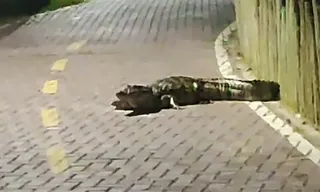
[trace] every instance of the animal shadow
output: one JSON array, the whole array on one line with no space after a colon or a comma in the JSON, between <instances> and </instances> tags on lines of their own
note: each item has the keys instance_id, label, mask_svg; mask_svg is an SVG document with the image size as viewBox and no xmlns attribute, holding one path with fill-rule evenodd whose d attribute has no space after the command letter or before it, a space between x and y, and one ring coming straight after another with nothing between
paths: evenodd
<instances>
[{"instance_id":1,"label":"animal shadow","mask_svg":"<svg viewBox=\"0 0 320 192\"><path fill-rule=\"evenodd\" d=\"M155 109L151 110L135 110L125 115L127 117L131 117L145 115L158 113L163 109Z\"/></svg>"}]
</instances>

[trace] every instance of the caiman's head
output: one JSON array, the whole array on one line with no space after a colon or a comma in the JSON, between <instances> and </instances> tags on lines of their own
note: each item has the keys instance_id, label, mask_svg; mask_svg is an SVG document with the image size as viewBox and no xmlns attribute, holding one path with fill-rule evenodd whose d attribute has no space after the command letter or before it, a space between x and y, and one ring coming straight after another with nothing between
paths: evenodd
<instances>
[{"instance_id":1,"label":"caiman's head","mask_svg":"<svg viewBox=\"0 0 320 192\"><path fill-rule=\"evenodd\" d=\"M128 86L124 89L116 93L116 97L121 101L126 101L131 107L135 108L139 106L144 105L148 102L147 100L153 96L152 90L149 87L140 85L126 85Z\"/></svg>"},{"instance_id":2,"label":"caiman's head","mask_svg":"<svg viewBox=\"0 0 320 192\"><path fill-rule=\"evenodd\" d=\"M151 89L145 86L139 85L127 85L127 87L120 91L116 93L116 97L121 100L126 99L129 97L131 98L133 97L137 97L144 93L148 92L149 94L150 90Z\"/></svg>"}]
</instances>

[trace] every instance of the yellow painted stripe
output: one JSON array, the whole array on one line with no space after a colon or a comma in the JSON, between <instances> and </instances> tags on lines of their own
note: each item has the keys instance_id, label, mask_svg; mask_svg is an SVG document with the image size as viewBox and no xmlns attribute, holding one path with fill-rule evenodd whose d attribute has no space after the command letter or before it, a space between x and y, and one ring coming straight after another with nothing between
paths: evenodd
<instances>
[{"instance_id":1,"label":"yellow painted stripe","mask_svg":"<svg viewBox=\"0 0 320 192\"><path fill-rule=\"evenodd\" d=\"M43 125L47 128L52 127L57 127L59 124L59 116L56 108L45 108L41 109L41 116Z\"/></svg>"},{"instance_id":2,"label":"yellow painted stripe","mask_svg":"<svg viewBox=\"0 0 320 192\"><path fill-rule=\"evenodd\" d=\"M82 41L75 42L71 44L67 47L67 51L71 51L69 52L73 51L77 51L78 50L85 45L87 41L86 40L82 40Z\"/></svg>"},{"instance_id":3,"label":"yellow painted stripe","mask_svg":"<svg viewBox=\"0 0 320 192\"><path fill-rule=\"evenodd\" d=\"M66 157L66 153L62 146L60 145L56 145L47 149L47 156L49 165L52 172L56 174L65 171L68 167L69 166L68 161Z\"/></svg>"},{"instance_id":4,"label":"yellow painted stripe","mask_svg":"<svg viewBox=\"0 0 320 192\"><path fill-rule=\"evenodd\" d=\"M64 70L66 65L68 61L68 59L59 59L61 60L57 60L53 65L51 69L53 71L62 71Z\"/></svg>"},{"instance_id":5,"label":"yellow painted stripe","mask_svg":"<svg viewBox=\"0 0 320 192\"><path fill-rule=\"evenodd\" d=\"M58 81L56 80L49 80L51 81L46 81L44 84L43 89L42 87L42 92L46 94L55 94L57 91L58 85Z\"/></svg>"}]
</instances>

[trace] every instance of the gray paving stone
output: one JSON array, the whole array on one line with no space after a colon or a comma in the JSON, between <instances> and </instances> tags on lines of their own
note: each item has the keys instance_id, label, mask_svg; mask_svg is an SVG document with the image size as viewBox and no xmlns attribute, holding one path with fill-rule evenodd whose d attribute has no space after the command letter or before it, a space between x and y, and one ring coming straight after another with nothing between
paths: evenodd
<instances>
[{"instance_id":1,"label":"gray paving stone","mask_svg":"<svg viewBox=\"0 0 320 192\"><path fill-rule=\"evenodd\" d=\"M148 117L125 118L123 113L117 113L108 108L116 90L128 83L140 83L149 82L164 76L178 74L197 76L219 76L210 40L216 36L223 28L234 19L232 1L212 0L169 0L165 1L151 0L136 1L132 0L95 0L81 5L40 15L0 40L0 53L4 70L0 70L0 76L3 80L0 98L0 105L4 107L0 112L0 189L4 191L122 191L271 191L319 191L320 187L318 180L320 173L318 166L307 160L285 140L276 133L243 103L217 102L212 105L188 107L180 111L165 110ZM53 142L62 142L67 155L69 166L65 172L57 174L51 173L45 151ZM61 119L61 131L53 132L42 127L38 109L46 105L53 105L58 108ZM44 81L51 78L59 78L59 90L56 96L44 97L38 92ZM67 70L58 75L50 75L49 68L55 60L68 56ZM65 50L67 44L85 39L89 42L77 53L68 55Z\"/></svg>"}]
</instances>

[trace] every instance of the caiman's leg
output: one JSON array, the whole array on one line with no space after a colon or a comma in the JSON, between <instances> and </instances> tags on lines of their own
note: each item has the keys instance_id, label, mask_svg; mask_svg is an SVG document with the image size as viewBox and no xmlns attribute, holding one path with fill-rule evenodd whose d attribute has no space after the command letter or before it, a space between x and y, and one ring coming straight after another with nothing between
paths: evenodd
<instances>
[{"instance_id":1,"label":"caiman's leg","mask_svg":"<svg viewBox=\"0 0 320 192\"><path fill-rule=\"evenodd\" d=\"M171 95L163 95L161 98L162 102L164 99L169 99L169 103L170 105L173 109L177 109L177 110L182 108L176 103L177 102L173 99L175 98Z\"/></svg>"},{"instance_id":2,"label":"caiman's leg","mask_svg":"<svg viewBox=\"0 0 320 192\"><path fill-rule=\"evenodd\" d=\"M170 97L170 104L173 108L174 109L181 109L181 107L175 102L173 97Z\"/></svg>"}]
</instances>

